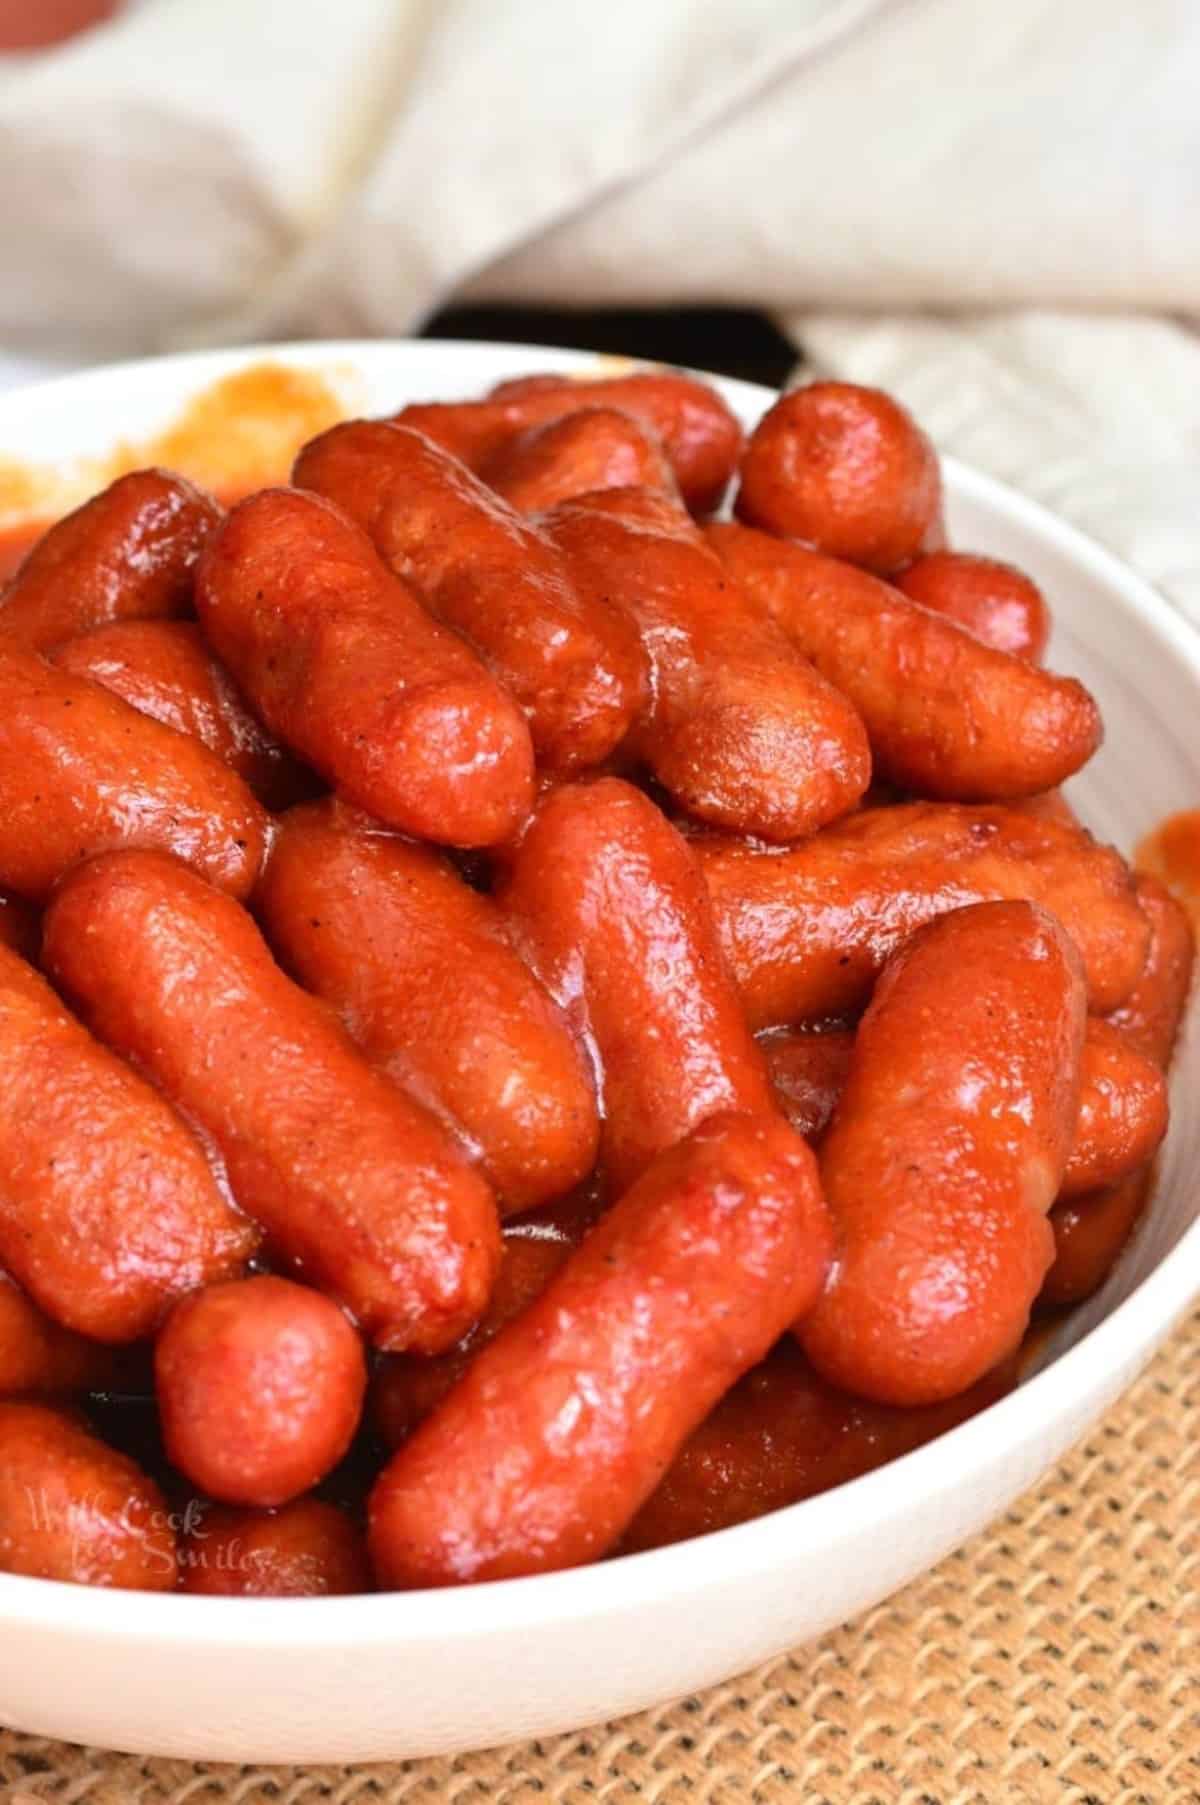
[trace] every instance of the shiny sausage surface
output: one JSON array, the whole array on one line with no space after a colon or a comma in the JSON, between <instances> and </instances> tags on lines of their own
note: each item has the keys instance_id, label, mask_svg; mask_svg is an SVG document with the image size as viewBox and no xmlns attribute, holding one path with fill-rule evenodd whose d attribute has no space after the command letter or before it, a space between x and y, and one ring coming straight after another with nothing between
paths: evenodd
<instances>
[{"instance_id":1,"label":"shiny sausage surface","mask_svg":"<svg viewBox=\"0 0 1200 1805\"><path fill-rule=\"evenodd\" d=\"M457 460L421 434L384 422L357 421L335 427L305 447L295 464L295 483L329 498L369 534L386 563L418 592L434 616L465 638L525 710L537 756L549 768L566 774L601 762L623 738L647 699L647 664L636 634L624 615L603 596L579 593L558 553L536 525L523 519Z\"/></svg>"},{"instance_id":2,"label":"shiny sausage surface","mask_svg":"<svg viewBox=\"0 0 1200 1805\"><path fill-rule=\"evenodd\" d=\"M1141 910L1149 925L1149 937L1144 964L1129 994L1107 1018L1129 1044L1164 1069L1169 1065L1191 988L1195 959L1195 936L1186 909L1155 875L1139 871L1135 878L1135 893Z\"/></svg>"},{"instance_id":3,"label":"shiny sausage surface","mask_svg":"<svg viewBox=\"0 0 1200 1805\"><path fill-rule=\"evenodd\" d=\"M363 1535L350 1518L333 1504L306 1497L277 1510L247 1510L219 1507L206 1511L182 1541L179 1554L181 1591L198 1595L244 1597L313 1597L363 1594L373 1588Z\"/></svg>"},{"instance_id":4,"label":"shiny sausage surface","mask_svg":"<svg viewBox=\"0 0 1200 1805\"><path fill-rule=\"evenodd\" d=\"M158 1093L90 1036L66 1010L45 980L16 955L0 948L0 1240L0 1261L50 1317L80 1333L105 1342L130 1342L153 1332L174 1300L200 1285L235 1275L255 1248L257 1238L251 1226L223 1199L196 1138ZM128 949L122 942L112 957L124 958Z\"/></svg>"},{"instance_id":5,"label":"shiny sausage surface","mask_svg":"<svg viewBox=\"0 0 1200 1805\"><path fill-rule=\"evenodd\" d=\"M599 1187L591 1184L545 1208L505 1222L501 1266L484 1316L453 1350L434 1358L406 1355L386 1356L377 1366L371 1381L369 1408L372 1425L390 1449L398 1447L450 1391L482 1348L539 1296L602 1213L605 1199Z\"/></svg>"},{"instance_id":6,"label":"shiny sausage surface","mask_svg":"<svg viewBox=\"0 0 1200 1805\"><path fill-rule=\"evenodd\" d=\"M1082 1055L1079 1109L1060 1194L1061 1198L1116 1181L1149 1160L1167 1129L1166 1089L1161 1071L1102 1019L1089 1016ZM819 1137L831 1118L846 1079L855 1041L851 1030L829 1029L821 1032L785 1032L766 1035L761 1043L780 1104L793 1127L808 1139Z\"/></svg>"},{"instance_id":7,"label":"shiny sausage surface","mask_svg":"<svg viewBox=\"0 0 1200 1805\"><path fill-rule=\"evenodd\" d=\"M1068 1198L1114 1182L1147 1163L1166 1134L1168 1116L1166 1085L1160 1066L1136 1049L1116 1027L1093 1017L1088 1022L1081 1067L1080 1108L1060 1195Z\"/></svg>"},{"instance_id":8,"label":"shiny sausage surface","mask_svg":"<svg viewBox=\"0 0 1200 1805\"><path fill-rule=\"evenodd\" d=\"M59 668L88 678L114 693L138 711L202 742L240 775L265 806L274 810L300 798L312 786L290 755L257 720L217 660L212 657L195 622L142 620L104 625L55 649L49 660Z\"/></svg>"},{"instance_id":9,"label":"shiny sausage surface","mask_svg":"<svg viewBox=\"0 0 1200 1805\"><path fill-rule=\"evenodd\" d=\"M497 895L517 946L592 1051L603 1102L602 1154L606 1170L622 1189L657 1155L717 1110L771 1111L772 1097L761 1054L749 1034L720 950L700 873L688 845L646 796L618 778L562 787L543 800Z\"/></svg>"},{"instance_id":10,"label":"shiny sausage surface","mask_svg":"<svg viewBox=\"0 0 1200 1805\"><path fill-rule=\"evenodd\" d=\"M36 1403L0 1402L0 1571L69 1583L150 1591L171 1591L176 1583L176 1543L165 1500L157 1487L134 1463L95 1437L74 1414Z\"/></svg>"},{"instance_id":11,"label":"shiny sausage surface","mask_svg":"<svg viewBox=\"0 0 1200 1805\"><path fill-rule=\"evenodd\" d=\"M288 971L332 1007L368 1057L447 1124L482 1167L508 1211L525 1210L562 1194L585 1178L595 1161L600 1127L590 1072L564 1018L509 944L495 903L469 888L441 854L386 833L340 805L323 802L293 810L283 821L256 901L270 940Z\"/></svg>"},{"instance_id":12,"label":"shiny sausage surface","mask_svg":"<svg viewBox=\"0 0 1200 1805\"><path fill-rule=\"evenodd\" d=\"M619 1545L622 1553L638 1552L730 1527L844 1484L940 1436L1005 1395L1016 1382L1016 1361L1004 1362L974 1386L943 1403L899 1409L841 1392L820 1377L791 1338L786 1338L723 1399L683 1445L659 1485L630 1524Z\"/></svg>"},{"instance_id":13,"label":"shiny sausage surface","mask_svg":"<svg viewBox=\"0 0 1200 1805\"><path fill-rule=\"evenodd\" d=\"M111 621L178 616L190 611L194 566L201 550L221 517L215 502L181 477L151 468L126 475L50 529L37 541L0 597L0 644L13 643L40 652Z\"/></svg>"},{"instance_id":14,"label":"shiny sausage surface","mask_svg":"<svg viewBox=\"0 0 1200 1805\"><path fill-rule=\"evenodd\" d=\"M434 1351L453 1344L485 1307L500 1253L494 1202L483 1180L467 1166L440 1125L365 1061L323 1007L283 976L247 912L175 861L151 854L126 854L95 861L71 874L46 915L47 964L104 1040L138 1062L216 1144L238 1203L265 1229L278 1258L350 1309L376 1346Z\"/></svg>"},{"instance_id":15,"label":"shiny sausage surface","mask_svg":"<svg viewBox=\"0 0 1200 1805\"><path fill-rule=\"evenodd\" d=\"M461 846L486 845L507 838L526 814L532 798L532 748L521 712L460 639L431 620L413 592L387 569L364 534L332 505L312 494L276 488L239 503L210 543L197 571L197 605L205 635L265 724L350 801L405 832Z\"/></svg>"},{"instance_id":16,"label":"shiny sausage surface","mask_svg":"<svg viewBox=\"0 0 1200 1805\"><path fill-rule=\"evenodd\" d=\"M1102 1019L1089 1016L1082 1055L1079 1108L1059 1197L1068 1197L1115 1181L1147 1162L1166 1132L1167 1121L1166 1089L1161 1071ZM848 1074L854 1043L853 1032L837 1029L820 1032L783 1032L766 1036L761 1043L779 1102L792 1126L807 1139L819 1137L831 1119Z\"/></svg>"},{"instance_id":17,"label":"shiny sausage surface","mask_svg":"<svg viewBox=\"0 0 1200 1805\"><path fill-rule=\"evenodd\" d=\"M521 513L536 514L578 496L607 489L644 488L678 499L676 481L661 442L630 414L611 407L591 407L530 428L504 445L479 473L492 488Z\"/></svg>"},{"instance_id":18,"label":"shiny sausage surface","mask_svg":"<svg viewBox=\"0 0 1200 1805\"><path fill-rule=\"evenodd\" d=\"M637 626L651 663L653 700L629 742L686 812L707 823L784 842L811 832L855 807L869 784L871 767L866 732L852 705L795 651L755 596L743 594L678 510L643 491L608 491L561 506L545 517L546 529L583 593L612 599Z\"/></svg>"},{"instance_id":19,"label":"shiny sausage surface","mask_svg":"<svg viewBox=\"0 0 1200 1805\"><path fill-rule=\"evenodd\" d=\"M396 419L427 434L473 467L481 468L518 434L586 408L606 406L631 414L661 440L684 498L693 511L706 514L717 506L735 469L742 442L742 429L729 407L710 385L675 371L638 371L628 376L592 380L553 375L519 379L500 384L486 400L472 402L417 404L404 408Z\"/></svg>"},{"instance_id":20,"label":"shiny sausage surface","mask_svg":"<svg viewBox=\"0 0 1200 1805\"><path fill-rule=\"evenodd\" d=\"M752 1026L757 1029L836 1015L861 1007L886 959L918 926L951 909L988 900L1029 899L1058 915L1084 956L1092 1008L1101 1013L1120 1005L1133 988L1145 959L1149 930L1123 859L1081 829L1022 810L916 803L862 811L793 849L775 853L737 841L699 836L693 843L707 882L723 947Z\"/></svg>"},{"instance_id":21,"label":"shiny sausage surface","mask_svg":"<svg viewBox=\"0 0 1200 1805\"><path fill-rule=\"evenodd\" d=\"M900 403L878 389L833 381L816 383L785 393L754 427L743 454L736 511L740 520L774 534L799 539L830 555L887 575L916 556L939 527L942 484L937 456L930 442Z\"/></svg>"},{"instance_id":22,"label":"shiny sausage surface","mask_svg":"<svg viewBox=\"0 0 1200 1805\"><path fill-rule=\"evenodd\" d=\"M228 1503L267 1508L280 1506L316 1486L345 1455L359 1422L366 1383L366 1366L361 1342L339 1306L311 1289L276 1276L264 1275L212 1286L178 1303L159 1335L155 1350L155 1384L165 1448L173 1465L211 1497Z\"/></svg>"},{"instance_id":23,"label":"shiny sausage surface","mask_svg":"<svg viewBox=\"0 0 1200 1805\"><path fill-rule=\"evenodd\" d=\"M854 705L867 727L876 773L905 790L939 799L986 802L1027 796L1056 787L1084 765L1102 741L1102 721L1093 698L1077 679L1053 675L985 644L954 621L924 608L878 578L795 544L737 525L714 525L706 533L732 577L770 612L787 637Z\"/></svg>"},{"instance_id":24,"label":"shiny sausage surface","mask_svg":"<svg viewBox=\"0 0 1200 1805\"><path fill-rule=\"evenodd\" d=\"M1108 1018L1108 1024L1132 1050L1166 1070L1169 1065L1190 992L1194 960L1194 938L1187 912L1155 876L1139 872L1135 883L1139 902L1150 924L1149 948L1142 973L1126 1002ZM1111 1184L1062 1200L1050 1214L1055 1240L1055 1259L1044 1285L1040 1301L1051 1306L1071 1306L1092 1295L1104 1282L1148 1206L1153 1192L1153 1166L1146 1166Z\"/></svg>"},{"instance_id":25,"label":"shiny sausage surface","mask_svg":"<svg viewBox=\"0 0 1200 1805\"><path fill-rule=\"evenodd\" d=\"M79 860L121 847L155 848L183 858L214 883L243 898L255 883L266 849L269 821L241 778L204 745L140 713L94 682L52 667L35 653L0 647L0 865L0 883L34 901L43 900L55 882Z\"/></svg>"},{"instance_id":26,"label":"shiny sausage surface","mask_svg":"<svg viewBox=\"0 0 1200 1805\"><path fill-rule=\"evenodd\" d=\"M1013 565L994 559L961 552L935 551L917 559L894 578L897 588L927 609L951 619L991 647L1035 663L1040 662L1049 636L1050 620L1045 600L1036 583Z\"/></svg>"},{"instance_id":27,"label":"shiny sausage surface","mask_svg":"<svg viewBox=\"0 0 1200 1805\"><path fill-rule=\"evenodd\" d=\"M574 1565L606 1552L652 1489L686 1436L737 1378L765 1354L789 1319L807 1307L824 1277L829 1248L827 1220L811 1153L781 1119L721 1115L663 1155L602 1219L536 1302L484 1349L452 1392L395 1455L371 1494L369 1539L379 1582L399 1588L499 1578Z\"/></svg>"},{"instance_id":28,"label":"shiny sausage surface","mask_svg":"<svg viewBox=\"0 0 1200 1805\"><path fill-rule=\"evenodd\" d=\"M847 1083L822 1146L819 1166L838 1241L832 1281L799 1331L806 1353L826 1379L846 1389L895 1406L935 1403L964 1390L1017 1348L1054 1251L1046 1216L1059 1190L1077 1114L1087 997L1079 955L1057 920L1034 904L1002 901L958 910L923 928L888 964L858 1030Z\"/></svg>"}]
</instances>

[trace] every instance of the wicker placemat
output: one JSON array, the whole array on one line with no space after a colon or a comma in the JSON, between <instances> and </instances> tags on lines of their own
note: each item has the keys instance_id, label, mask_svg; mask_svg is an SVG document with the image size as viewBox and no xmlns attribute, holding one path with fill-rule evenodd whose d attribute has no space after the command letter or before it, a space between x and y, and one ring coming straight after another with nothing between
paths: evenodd
<instances>
[{"instance_id":1,"label":"wicker placemat","mask_svg":"<svg viewBox=\"0 0 1200 1805\"><path fill-rule=\"evenodd\" d=\"M487 1800L497 1805L537 1801L721 1805L724 1801L833 1805L1183 1805L1200 1800L1200 1317L1198 1313L1172 1340L1134 1390L1040 1488L1025 1496L1004 1520L889 1602L820 1642L695 1699L610 1726L490 1753L373 1767L248 1769L126 1757L0 1732L0 1799L7 1805L210 1805L305 1805Z\"/></svg>"}]
</instances>

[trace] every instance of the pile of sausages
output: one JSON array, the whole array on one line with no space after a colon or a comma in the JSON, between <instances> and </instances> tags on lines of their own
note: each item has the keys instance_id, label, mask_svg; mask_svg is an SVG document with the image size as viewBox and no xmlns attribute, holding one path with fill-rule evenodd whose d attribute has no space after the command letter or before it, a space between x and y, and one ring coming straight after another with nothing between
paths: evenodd
<instances>
[{"instance_id":1,"label":"pile of sausages","mask_svg":"<svg viewBox=\"0 0 1200 1805\"><path fill-rule=\"evenodd\" d=\"M555 1569L739 1520L869 1464L997 1395L1038 1303L1075 1301L1100 1283L1135 1222L1167 1118L1165 1075L1191 975L1192 931L1177 901L1082 829L1058 791L1100 744L1101 719L1087 690L1041 666L1049 622L1042 594L1020 571L945 547L938 459L907 413L881 393L827 382L783 396L748 439L712 389L674 371L579 382L551 375L332 429L301 451L290 486L250 494L227 513L174 474L127 475L43 536L0 600L0 1569L91 1584L233 1593L334 1592L472 1582ZM161 1449L139 1463L98 1435L85 1396L148 1385ZM350 1448L374 1462L365 1509L340 1482ZM848 1422L836 1472L817 1455Z\"/></svg>"}]
</instances>

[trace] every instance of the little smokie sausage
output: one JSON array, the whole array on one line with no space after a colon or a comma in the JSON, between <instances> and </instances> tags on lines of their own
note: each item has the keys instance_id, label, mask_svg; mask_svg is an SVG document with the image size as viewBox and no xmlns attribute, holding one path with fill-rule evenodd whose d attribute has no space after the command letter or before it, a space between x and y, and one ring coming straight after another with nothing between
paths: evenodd
<instances>
[{"instance_id":1,"label":"little smokie sausage","mask_svg":"<svg viewBox=\"0 0 1200 1805\"><path fill-rule=\"evenodd\" d=\"M536 514L581 495L609 489L637 488L661 493L681 502L672 469L660 442L631 415L613 408L593 407L533 427L505 444L480 472L486 483L522 514Z\"/></svg>"},{"instance_id":2,"label":"little smokie sausage","mask_svg":"<svg viewBox=\"0 0 1200 1805\"><path fill-rule=\"evenodd\" d=\"M1154 1062L1164 1073L1168 1069L1189 994L1194 960L1194 938L1188 915L1180 903L1151 875L1139 873L1135 882L1140 905L1150 924L1150 944L1143 971L1127 1001L1108 1018L1108 1023L1137 1054ZM1055 1238L1055 1259L1041 1292L1041 1302L1054 1306L1072 1305L1092 1295L1103 1283L1144 1212L1153 1191L1152 1167L1143 1167L1114 1183L1058 1202L1050 1219Z\"/></svg>"},{"instance_id":3,"label":"little smokie sausage","mask_svg":"<svg viewBox=\"0 0 1200 1805\"><path fill-rule=\"evenodd\" d=\"M1161 1071L1101 1018L1089 1017L1082 1056L1079 1109L1059 1197L1068 1197L1120 1179L1149 1160L1165 1133L1167 1124L1166 1086ZM761 1042L781 1107L794 1128L809 1139L820 1135L832 1117L849 1069L855 1039L852 1032L836 1031L773 1034Z\"/></svg>"},{"instance_id":4,"label":"little smokie sausage","mask_svg":"<svg viewBox=\"0 0 1200 1805\"><path fill-rule=\"evenodd\" d=\"M618 1188L624 1188L659 1153L718 1110L771 1111L772 1097L761 1054L750 1036L720 951L699 870L686 843L647 796L617 778L559 788L542 801L498 895L517 946L593 1052L602 1098L604 1166Z\"/></svg>"},{"instance_id":5,"label":"little smokie sausage","mask_svg":"<svg viewBox=\"0 0 1200 1805\"><path fill-rule=\"evenodd\" d=\"M608 491L561 506L545 517L545 527L583 593L613 599L636 624L650 660L653 700L630 739L630 748L688 813L711 824L776 840L795 839L850 811L860 800L870 779L870 756L864 727L849 702L796 653L756 597L743 595L677 508L642 491Z\"/></svg>"},{"instance_id":6,"label":"little smokie sausage","mask_svg":"<svg viewBox=\"0 0 1200 1805\"><path fill-rule=\"evenodd\" d=\"M580 379L552 374L502 383L482 401L409 405L396 417L399 423L419 430L479 471L511 440L532 428L595 407L615 408L634 417L662 442L683 497L693 512L706 513L717 507L736 465L742 442L742 429L729 407L710 385L672 370L646 371L619 378Z\"/></svg>"},{"instance_id":7,"label":"little smokie sausage","mask_svg":"<svg viewBox=\"0 0 1200 1805\"><path fill-rule=\"evenodd\" d=\"M1017 1383L1016 1360L1005 1361L970 1389L943 1403L900 1409L850 1396L822 1380L790 1337L777 1344L765 1361L742 1379L685 1442L660 1484L629 1525L620 1543L620 1553L637 1552L720 1530L812 1497L873 1470L939 1436L1004 1396Z\"/></svg>"},{"instance_id":8,"label":"little smokie sausage","mask_svg":"<svg viewBox=\"0 0 1200 1805\"><path fill-rule=\"evenodd\" d=\"M377 1576L383 1586L408 1587L495 1579L571 1566L604 1554L656 1484L685 1437L732 1384L764 1355L789 1320L807 1308L824 1278L829 1250L828 1226L811 1152L780 1118L721 1115L663 1155L601 1220L536 1302L483 1349L455 1388L394 1456L369 1500L369 1539Z\"/></svg>"},{"instance_id":9,"label":"little smokie sausage","mask_svg":"<svg viewBox=\"0 0 1200 1805\"><path fill-rule=\"evenodd\" d=\"M502 381L491 390L490 398L544 421L576 410L580 404L609 406L632 416L664 446L684 501L695 514L706 514L718 507L737 465L744 437L739 420L712 384L673 369L640 371L625 377L592 380L549 373Z\"/></svg>"},{"instance_id":10,"label":"little smokie sausage","mask_svg":"<svg viewBox=\"0 0 1200 1805\"><path fill-rule=\"evenodd\" d=\"M77 1332L105 1342L134 1341L154 1331L174 1300L202 1284L237 1274L257 1243L253 1228L223 1199L196 1138L159 1094L97 1042L65 1009L46 981L15 954L0 948L0 1246L0 1261L47 1315ZM122 938L110 956L122 961L130 950Z\"/></svg>"},{"instance_id":11,"label":"little smokie sausage","mask_svg":"<svg viewBox=\"0 0 1200 1805\"><path fill-rule=\"evenodd\" d=\"M297 800L311 787L291 756L256 719L219 663L212 656L194 622L145 620L113 623L74 639L51 654L50 663L104 686L138 711L202 742L240 775L265 806L275 809Z\"/></svg>"},{"instance_id":12,"label":"little smokie sausage","mask_svg":"<svg viewBox=\"0 0 1200 1805\"><path fill-rule=\"evenodd\" d=\"M0 1397L24 1393L74 1393L98 1388L109 1382L116 1370L112 1349L73 1333L47 1317L7 1274L0 1272Z\"/></svg>"},{"instance_id":13,"label":"little smokie sausage","mask_svg":"<svg viewBox=\"0 0 1200 1805\"><path fill-rule=\"evenodd\" d=\"M842 382L820 382L786 393L762 418L750 436L742 460L736 511L740 520L777 535L803 540L836 558L888 574L913 559L939 527L941 506L941 474L933 446L902 405L880 390Z\"/></svg>"},{"instance_id":14,"label":"little smokie sausage","mask_svg":"<svg viewBox=\"0 0 1200 1805\"><path fill-rule=\"evenodd\" d=\"M1039 1304L1058 1308L1076 1305L1094 1294L1106 1280L1150 1202L1153 1189L1153 1171L1145 1167L1110 1185L1060 1201L1051 1211L1049 1220L1054 1240L1054 1257L1039 1294Z\"/></svg>"},{"instance_id":15,"label":"little smokie sausage","mask_svg":"<svg viewBox=\"0 0 1200 1805\"><path fill-rule=\"evenodd\" d=\"M312 494L275 488L239 503L211 542L197 572L197 605L205 635L263 722L352 802L406 832L460 846L486 845L508 837L528 811L532 797L533 761L528 731L518 708L457 636L432 621L410 588L387 569L364 534L328 502Z\"/></svg>"},{"instance_id":16,"label":"little smokie sausage","mask_svg":"<svg viewBox=\"0 0 1200 1805\"><path fill-rule=\"evenodd\" d=\"M155 1385L166 1451L173 1465L205 1493L230 1503L271 1509L315 1487L345 1455L358 1425L366 1383L366 1366L361 1342L338 1305L308 1288L276 1276L263 1275L209 1287L176 1305L158 1338L155 1351Z\"/></svg>"},{"instance_id":17,"label":"little smokie sausage","mask_svg":"<svg viewBox=\"0 0 1200 1805\"><path fill-rule=\"evenodd\" d=\"M503 1251L499 1273L485 1313L456 1347L436 1358L406 1355L384 1356L372 1376L369 1409L372 1425L390 1449L398 1447L459 1380L479 1351L540 1295L602 1213L605 1200L600 1186L588 1185L548 1207L505 1222L503 1229Z\"/></svg>"},{"instance_id":18,"label":"little smokie sausage","mask_svg":"<svg viewBox=\"0 0 1200 1805\"><path fill-rule=\"evenodd\" d=\"M1087 762L1102 741L1102 723L1094 699L1077 679L1057 676L987 645L952 620L930 611L872 575L802 547L735 524L710 527L707 536L733 578L768 610L795 647L852 702L865 722L877 774L905 790L947 800L988 801L1022 797L1055 788Z\"/></svg>"},{"instance_id":19,"label":"little smokie sausage","mask_svg":"<svg viewBox=\"0 0 1200 1805\"><path fill-rule=\"evenodd\" d=\"M885 960L918 926L949 910L986 900L1027 899L1040 903L1061 919L1083 955L1092 1007L1100 1013L1119 1005L1133 988L1145 957L1149 930L1124 862L1113 849L1099 845L1084 830L1022 810L917 803L862 811L794 849L773 853L736 841L702 837L693 842L706 879L724 949L754 1029L832 1016L862 1007Z\"/></svg>"},{"instance_id":20,"label":"little smokie sausage","mask_svg":"<svg viewBox=\"0 0 1200 1805\"><path fill-rule=\"evenodd\" d=\"M968 553L936 551L919 558L893 579L900 590L921 605L952 620L995 649L1038 664L1050 633L1049 613L1041 591L1031 579L1009 563Z\"/></svg>"},{"instance_id":21,"label":"little smokie sausage","mask_svg":"<svg viewBox=\"0 0 1200 1805\"><path fill-rule=\"evenodd\" d=\"M173 1591L177 1575L175 1538L165 1500L155 1484L130 1460L95 1437L74 1414L34 1402L0 1402L0 1571L69 1583L150 1591Z\"/></svg>"},{"instance_id":22,"label":"little smokie sausage","mask_svg":"<svg viewBox=\"0 0 1200 1805\"><path fill-rule=\"evenodd\" d=\"M314 1597L364 1594L372 1590L371 1572L363 1534L342 1509L318 1499L305 1497L277 1510L242 1510L219 1507L204 1512L183 1539L179 1552L180 1590L195 1595L243 1597Z\"/></svg>"},{"instance_id":23,"label":"little smokie sausage","mask_svg":"<svg viewBox=\"0 0 1200 1805\"><path fill-rule=\"evenodd\" d=\"M369 1058L442 1119L478 1160L506 1209L518 1212L561 1195L585 1178L595 1161L600 1127L590 1073L563 1017L506 940L503 919L492 900L470 889L443 855L388 834L340 805L323 802L294 810L283 819L257 901L270 940L288 971L332 1007Z\"/></svg>"},{"instance_id":24,"label":"little smokie sausage","mask_svg":"<svg viewBox=\"0 0 1200 1805\"><path fill-rule=\"evenodd\" d=\"M182 477L153 468L126 475L50 529L38 540L0 597L0 644L11 643L42 652L91 629L114 621L178 616L191 610L194 565L221 516L216 504Z\"/></svg>"},{"instance_id":25,"label":"little smokie sausage","mask_svg":"<svg viewBox=\"0 0 1200 1805\"><path fill-rule=\"evenodd\" d=\"M421 434L384 422L359 421L335 427L307 446L297 460L293 480L333 501L370 535L383 558L400 578L412 583L435 617L466 638L526 712L538 758L563 774L601 762L623 738L647 697L647 664L637 635L625 617L602 596L580 594L551 543L453 457Z\"/></svg>"},{"instance_id":26,"label":"little smokie sausage","mask_svg":"<svg viewBox=\"0 0 1200 1805\"><path fill-rule=\"evenodd\" d=\"M1091 1018L1088 1023L1082 1058L1079 1115L1060 1193L1061 1197L1073 1197L1114 1182L1145 1164L1153 1155L1166 1132L1168 1121L1167 1087L1161 1068L1130 1044L1120 1031L1101 1019Z\"/></svg>"},{"instance_id":27,"label":"little smokie sausage","mask_svg":"<svg viewBox=\"0 0 1200 1805\"><path fill-rule=\"evenodd\" d=\"M241 897L251 890L261 866L267 843L268 817L240 778L206 747L142 714L95 683L49 665L34 653L0 647L0 874L0 883L33 900L42 901L62 874L81 859L124 846L151 847L179 855L216 884Z\"/></svg>"},{"instance_id":28,"label":"little smokie sausage","mask_svg":"<svg viewBox=\"0 0 1200 1805\"><path fill-rule=\"evenodd\" d=\"M820 1168L839 1247L831 1283L799 1331L804 1349L822 1375L843 1388L894 1406L935 1403L966 1389L1018 1346L1053 1254L1053 1235L1046 1218L1061 1184L1077 1113L1087 998L1079 955L1057 920L1032 903L1003 901L960 909L923 928L888 965L858 1030L847 1083L821 1150Z\"/></svg>"},{"instance_id":29,"label":"little smokie sausage","mask_svg":"<svg viewBox=\"0 0 1200 1805\"><path fill-rule=\"evenodd\" d=\"M466 1165L439 1123L365 1062L322 1006L283 976L248 913L175 861L151 854L126 854L94 861L70 874L46 915L45 957L55 977L80 1003L99 1036L136 1061L214 1141L239 1204L266 1229L272 1248L302 1276L347 1306L377 1346L435 1351L453 1344L486 1304L500 1253L494 1202L483 1180Z\"/></svg>"}]
</instances>

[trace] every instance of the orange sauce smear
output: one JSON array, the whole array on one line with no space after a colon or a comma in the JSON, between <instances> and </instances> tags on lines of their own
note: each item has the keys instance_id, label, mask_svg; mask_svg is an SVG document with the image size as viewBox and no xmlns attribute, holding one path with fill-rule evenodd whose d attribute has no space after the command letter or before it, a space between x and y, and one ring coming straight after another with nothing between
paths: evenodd
<instances>
[{"instance_id":1,"label":"orange sauce smear","mask_svg":"<svg viewBox=\"0 0 1200 1805\"><path fill-rule=\"evenodd\" d=\"M145 441L122 440L103 456L60 465L43 465L0 456L0 575L12 568L13 540L27 545L35 535L29 523L45 527L131 470L160 464L190 478L228 504L258 488L286 482L296 454L306 441L359 410L362 384L351 368L317 372L265 361L237 371L198 392L166 428Z\"/></svg>"}]
</instances>

